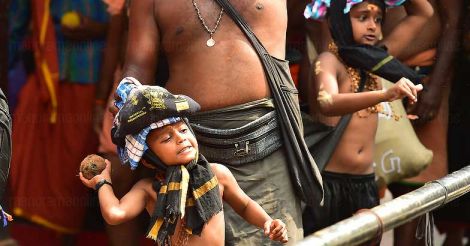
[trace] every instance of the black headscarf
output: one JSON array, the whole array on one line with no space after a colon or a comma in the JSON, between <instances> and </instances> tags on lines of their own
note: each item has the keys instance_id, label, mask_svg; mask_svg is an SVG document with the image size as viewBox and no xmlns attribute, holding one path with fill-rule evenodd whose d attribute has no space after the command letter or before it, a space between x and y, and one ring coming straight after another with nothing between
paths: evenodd
<instances>
[{"instance_id":1,"label":"black headscarf","mask_svg":"<svg viewBox=\"0 0 470 246\"><path fill-rule=\"evenodd\" d=\"M392 82L396 82L403 77L407 78L415 84L420 84L422 77L414 71L390 55L389 55L385 46L375 46L364 44L357 44L353 38L353 32L349 14L344 12L347 0L332 0L328 12L329 25L332 36L335 43L338 47L338 52L341 59L345 62L347 66L358 68L375 74ZM368 0L367 2L377 5L385 15L385 4L383 0Z\"/></svg>"}]
</instances>

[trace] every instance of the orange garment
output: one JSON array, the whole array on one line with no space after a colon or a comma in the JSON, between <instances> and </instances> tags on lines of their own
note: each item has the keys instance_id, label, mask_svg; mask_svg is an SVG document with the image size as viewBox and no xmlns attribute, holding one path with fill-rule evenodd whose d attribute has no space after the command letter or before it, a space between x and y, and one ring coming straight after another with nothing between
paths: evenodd
<instances>
[{"instance_id":1,"label":"orange garment","mask_svg":"<svg viewBox=\"0 0 470 246\"><path fill-rule=\"evenodd\" d=\"M75 84L63 82L59 85L58 97L57 120L55 124L51 124L47 115L49 105L36 96L42 85L35 76L31 76L19 94L20 100L14 115L13 126L13 154L10 173L10 193L12 197L13 214L62 233L74 233L80 231L88 204L88 190L77 177L80 161L88 154L95 152L97 142L96 137L92 129L92 109L95 90L94 85Z\"/></svg>"},{"instance_id":2,"label":"orange garment","mask_svg":"<svg viewBox=\"0 0 470 246\"><path fill-rule=\"evenodd\" d=\"M38 88L37 94L42 98L42 100L49 103L48 111L51 123L55 123L57 106L58 106L57 97L59 70L55 30L49 10L50 4L50 0L32 0L31 5L33 29L35 30L33 33L33 48L34 50L37 78L41 84Z\"/></svg>"},{"instance_id":3,"label":"orange garment","mask_svg":"<svg viewBox=\"0 0 470 246\"><path fill-rule=\"evenodd\" d=\"M443 96L441 105L434 119L421 126L415 126L414 128L418 137L425 147L433 151L433 160L431 164L417 176L406 180L408 182L419 183L423 183L444 177L448 174L447 138L449 105L448 103L450 90L450 85L441 88L445 91L443 91ZM436 49L429 49L418 54L408 59L405 63L410 66L429 66L434 64L436 55ZM429 80L425 79L424 83Z\"/></svg>"},{"instance_id":4,"label":"orange garment","mask_svg":"<svg viewBox=\"0 0 470 246\"><path fill-rule=\"evenodd\" d=\"M295 86L298 88L299 74L300 69L300 65L298 64L291 64L289 65L290 69L290 73L293 80Z\"/></svg>"},{"instance_id":5,"label":"orange garment","mask_svg":"<svg viewBox=\"0 0 470 246\"><path fill-rule=\"evenodd\" d=\"M66 233L73 233L78 231L81 227L88 204L88 191L77 176L79 164L85 155L96 151L96 137L92 130L92 111L95 89L94 85L81 85L58 81L58 63L56 38L54 28L49 11L50 5L50 0L32 0L31 5L33 28L33 43L36 67L36 71L28 80L19 93L18 104L14 114L12 135L13 147L9 184L13 212L15 216L21 217L59 232Z\"/></svg>"}]
</instances>

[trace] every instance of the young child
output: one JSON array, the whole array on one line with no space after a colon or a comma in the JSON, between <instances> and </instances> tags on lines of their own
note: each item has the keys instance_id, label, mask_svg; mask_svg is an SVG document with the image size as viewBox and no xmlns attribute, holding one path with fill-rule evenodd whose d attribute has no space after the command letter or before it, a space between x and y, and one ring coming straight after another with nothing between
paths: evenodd
<instances>
[{"instance_id":1,"label":"young child","mask_svg":"<svg viewBox=\"0 0 470 246\"><path fill-rule=\"evenodd\" d=\"M421 84L415 85L409 79L419 84L419 77L392 57L387 54L386 49L376 46L382 38L381 27L385 12L385 2L393 2L374 0L363 1L335 0L319 9L327 12L328 20L334 43L330 44L330 50L319 55L315 64L315 82L314 86L317 93L315 106L323 122L329 125L336 125L342 115L352 114L351 119L322 174L325 192L325 206L308 209L304 215L304 228L307 234L331 225L352 215L360 209L371 208L379 204L379 200L373 165L374 142L381 102L389 102L407 97L411 103L415 103L417 99L417 94L422 88ZM390 88L383 91L378 75L397 83ZM365 80L364 90L358 93L361 79ZM312 15L320 14L313 9ZM414 5L420 1L412 0ZM315 1L324 3L330 1ZM400 78L406 76L410 78Z\"/></svg>"},{"instance_id":2,"label":"young child","mask_svg":"<svg viewBox=\"0 0 470 246\"><path fill-rule=\"evenodd\" d=\"M125 89L124 100L128 97L127 101L117 106L121 108L115 119L114 141L120 143L116 138L126 137L118 152L125 155L121 160L130 163L132 167L140 161L146 166L156 169L156 177L139 180L122 199L118 200L113 192L109 161L102 173L87 181L80 172L80 178L86 186L97 190L102 214L107 223L114 225L122 223L135 217L145 209L152 215L147 237L154 239L158 245L186 245L224 245L224 217L222 209L222 199L228 204L242 217L251 224L263 229L266 236L275 241L286 243L288 239L285 224L279 220L274 220L256 203L241 190L230 171L222 165L209 163L198 151L198 144L186 119L179 116L185 113L197 111L198 105L192 99L181 96L173 96L164 89L159 87L131 86L131 89ZM118 91L124 87L120 84Z\"/></svg>"}]
</instances>

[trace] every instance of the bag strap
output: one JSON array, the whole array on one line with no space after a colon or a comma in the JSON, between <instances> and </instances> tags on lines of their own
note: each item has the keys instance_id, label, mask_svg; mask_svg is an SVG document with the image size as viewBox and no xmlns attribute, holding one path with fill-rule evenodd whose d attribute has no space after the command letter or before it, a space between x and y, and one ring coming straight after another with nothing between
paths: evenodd
<instances>
[{"instance_id":1,"label":"bag strap","mask_svg":"<svg viewBox=\"0 0 470 246\"><path fill-rule=\"evenodd\" d=\"M222 6L227 14L228 14L239 27L243 32L254 48L255 49L263 64L266 66L264 57L269 54L267 50L254 33L248 24L233 6L226 0L216 0L220 6ZM360 92L364 89L365 83L365 73L361 72L361 79L358 92ZM339 124L348 123L351 115L344 115L341 119ZM268 82L272 83L271 82L268 78Z\"/></svg>"},{"instance_id":2,"label":"bag strap","mask_svg":"<svg viewBox=\"0 0 470 246\"><path fill-rule=\"evenodd\" d=\"M234 21L238 25L254 48L262 64L271 94L274 100L275 108L279 122L280 130L285 148L286 159L294 168L289 169L294 177L293 182L296 192L304 202L310 205L318 204L319 202L323 202L323 188L321 174L315 163L305 142L303 134L300 127L301 121L296 116L297 112L293 109L288 97L282 90L284 76L284 72L289 72L284 70L280 66L267 51L252 31L249 26L237 12L228 0L216 0L217 2Z\"/></svg>"}]
</instances>

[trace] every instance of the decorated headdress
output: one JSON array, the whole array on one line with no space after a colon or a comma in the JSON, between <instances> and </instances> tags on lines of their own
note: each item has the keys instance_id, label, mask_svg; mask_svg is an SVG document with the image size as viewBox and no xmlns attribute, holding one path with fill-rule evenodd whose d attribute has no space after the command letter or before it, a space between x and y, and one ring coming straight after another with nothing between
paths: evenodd
<instances>
[{"instance_id":1,"label":"decorated headdress","mask_svg":"<svg viewBox=\"0 0 470 246\"><path fill-rule=\"evenodd\" d=\"M178 221L184 218L183 227L180 233L184 233L183 240L192 234L200 235L206 223L216 214L222 211L222 200L220 196L217 177L212 173L210 165L203 155L199 154L189 163L182 165L174 165L166 166L148 147L146 141L147 135L151 130L184 120L188 128L192 130L185 117L199 110L199 104L187 96L170 94L166 89L156 86L143 86L134 78L125 78L119 85L116 92L120 99L115 104L119 109L119 113L115 116L114 125L112 130L113 142L118 145L118 153L122 163L128 163L134 170L142 158L159 167L164 167L165 180L154 180L153 188L158 194L147 235L147 237L156 241L157 245L167 245L171 242L170 236L174 234Z\"/></svg>"},{"instance_id":2,"label":"decorated headdress","mask_svg":"<svg viewBox=\"0 0 470 246\"><path fill-rule=\"evenodd\" d=\"M118 86L116 92L119 98L115 103L119 110L114 120L112 132L113 141L118 147L118 154L122 163L130 165L132 169L136 168L143 155L147 152L148 148L146 141L147 136L150 131L171 124L181 121L187 116L199 110L200 108L199 104L189 97L182 95L173 95L163 88L158 86L147 86L141 85L135 78L124 78Z\"/></svg>"},{"instance_id":3,"label":"decorated headdress","mask_svg":"<svg viewBox=\"0 0 470 246\"><path fill-rule=\"evenodd\" d=\"M329 21L329 25L331 34L335 43L338 47L338 54L343 62L348 66L356 68L373 73L390 81L395 82L403 77L407 78L416 84L420 84L422 77L415 72L387 53L386 47L382 46L375 46L364 44L358 44L354 42L352 27L349 15L351 8L355 5L364 1L362 0L315 0L307 6L304 13L306 18L319 19L327 17ZM403 4L404 0L384 0L364 0L370 3L375 4L383 10L387 7L394 7Z\"/></svg>"}]
</instances>

